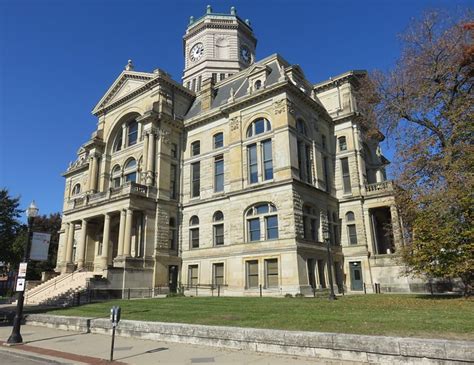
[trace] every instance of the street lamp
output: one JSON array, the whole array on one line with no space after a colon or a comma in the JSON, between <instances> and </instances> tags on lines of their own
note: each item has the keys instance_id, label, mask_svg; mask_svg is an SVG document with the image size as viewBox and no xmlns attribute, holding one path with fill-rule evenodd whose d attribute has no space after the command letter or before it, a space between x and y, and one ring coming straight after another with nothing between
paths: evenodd
<instances>
[{"instance_id":1,"label":"street lamp","mask_svg":"<svg viewBox=\"0 0 474 365\"><path fill-rule=\"evenodd\" d=\"M333 264L332 263L332 256L330 247L329 230L329 226L327 221L326 219L323 223L323 237L326 244L327 252L327 261L328 273L329 283L330 289L329 300L335 300L337 299L334 292L333 282L332 271Z\"/></svg>"},{"instance_id":2,"label":"street lamp","mask_svg":"<svg viewBox=\"0 0 474 365\"><path fill-rule=\"evenodd\" d=\"M13 322L12 332L10 336L7 341L7 344L19 344L23 342L20 332L21 323L23 314L24 296L24 289L18 293L16 312ZM29 249L31 244L32 234L32 228L34 219L38 214L39 209L38 209L33 200L30 205L26 210L26 214L28 222L28 227L27 236L28 234L27 242L24 248L23 262L27 263L29 256ZM26 281L26 275L25 278Z\"/></svg>"}]
</instances>

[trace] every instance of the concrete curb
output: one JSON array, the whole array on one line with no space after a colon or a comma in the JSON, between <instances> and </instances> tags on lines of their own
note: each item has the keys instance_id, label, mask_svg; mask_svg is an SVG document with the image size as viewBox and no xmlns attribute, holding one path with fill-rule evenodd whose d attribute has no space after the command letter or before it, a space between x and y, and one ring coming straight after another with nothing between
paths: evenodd
<instances>
[{"instance_id":1,"label":"concrete curb","mask_svg":"<svg viewBox=\"0 0 474 365\"><path fill-rule=\"evenodd\" d=\"M474 362L474 342L468 341L457 341L380 336L374 336L313 332L277 330L169 323L122 320L117 328L117 335L127 337L210 346L213 346L280 354L306 356L325 359L357 361L370 363L403 364L465 364ZM61 316L56 316L44 314L31 314L26 317L27 324L61 329L104 334L109 334L111 329L110 319Z\"/></svg>"}]
</instances>

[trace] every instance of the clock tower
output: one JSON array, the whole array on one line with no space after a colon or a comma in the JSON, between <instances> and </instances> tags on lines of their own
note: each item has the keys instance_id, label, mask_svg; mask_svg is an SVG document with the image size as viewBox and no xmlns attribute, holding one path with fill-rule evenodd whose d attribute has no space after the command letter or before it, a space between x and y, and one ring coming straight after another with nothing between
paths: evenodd
<instances>
[{"instance_id":1,"label":"clock tower","mask_svg":"<svg viewBox=\"0 0 474 365\"><path fill-rule=\"evenodd\" d=\"M236 9L232 7L229 14L214 13L208 4L206 14L198 19L191 18L183 38L184 46L185 66L183 76L183 85L196 92L200 91L203 81L212 77L216 83L246 68L255 61L256 40L248 20L244 21L237 16Z\"/></svg>"}]
</instances>

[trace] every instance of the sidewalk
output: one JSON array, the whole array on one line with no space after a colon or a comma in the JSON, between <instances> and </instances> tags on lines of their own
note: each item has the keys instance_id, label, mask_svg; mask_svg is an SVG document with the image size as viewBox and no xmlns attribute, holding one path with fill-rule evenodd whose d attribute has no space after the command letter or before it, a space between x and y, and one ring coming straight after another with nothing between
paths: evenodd
<instances>
[{"instance_id":1,"label":"sidewalk","mask_svg":"<svg viewBox=\"0 0 474 365\"><path fill-rule=\"evenodd\" d=\"M121 337L116 337L115 342L114 360L116 365L127 364L145 365L152 364L252 364L259 365L270 364L274 365L283 364L349 364L345 362L336 362L280 355L257 353L213 347L209 347L160 342ZM11 347L1 346L0 351L0 356L7 351L9 354L20 353L24 355L28 354L45 359L53 360L61 364L85 364L98 365L107 363L110 355L111 336L65 331L43 327L25 325L20 329L25 344ZM6 341L11 333L11 326L0 327L0 340Z\"/></svg>"}]
</instances>

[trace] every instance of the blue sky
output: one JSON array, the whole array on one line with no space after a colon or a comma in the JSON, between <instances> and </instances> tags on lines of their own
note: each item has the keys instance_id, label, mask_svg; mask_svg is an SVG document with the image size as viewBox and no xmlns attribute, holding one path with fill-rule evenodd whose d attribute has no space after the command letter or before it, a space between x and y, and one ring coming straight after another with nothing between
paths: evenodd
<instances>
[{"instance_id":1,"label":"blue sky","mask_svg":"<svg viewBox=\"0 0 474 365\"><path fill-rule=\"evenodd\" d=\"M182 38L190 15L198 17L204 14L206 5L210 4L215 12L229 12L230 6L236 6L239 17L249 18L258 40L257 59L261 59L273 53L279 53L290 62L299 64L310 81L315 83L351 69L386 69L394 63L401 49L396 35L405 30L411 20L420 16L426 9L443 8L452 11L468 7L472 2L463 0L441 1L404 0L394 1L316 1L312 0L248 1L220 1L96 0L0 0L0 187L7 187L13 195L20 195L23 208L34 198L42 214L61 211L65 179L60 175L76 157L76 151L90 136L96 125L96 120L91 114L92 109L122 70L128 59L132 59L137 71L150 71L158 67L167 71L177 80L181 79L183 67ZM391 146L385 146L386 153L391 157Z\"/></svg>"}]
</instances>

